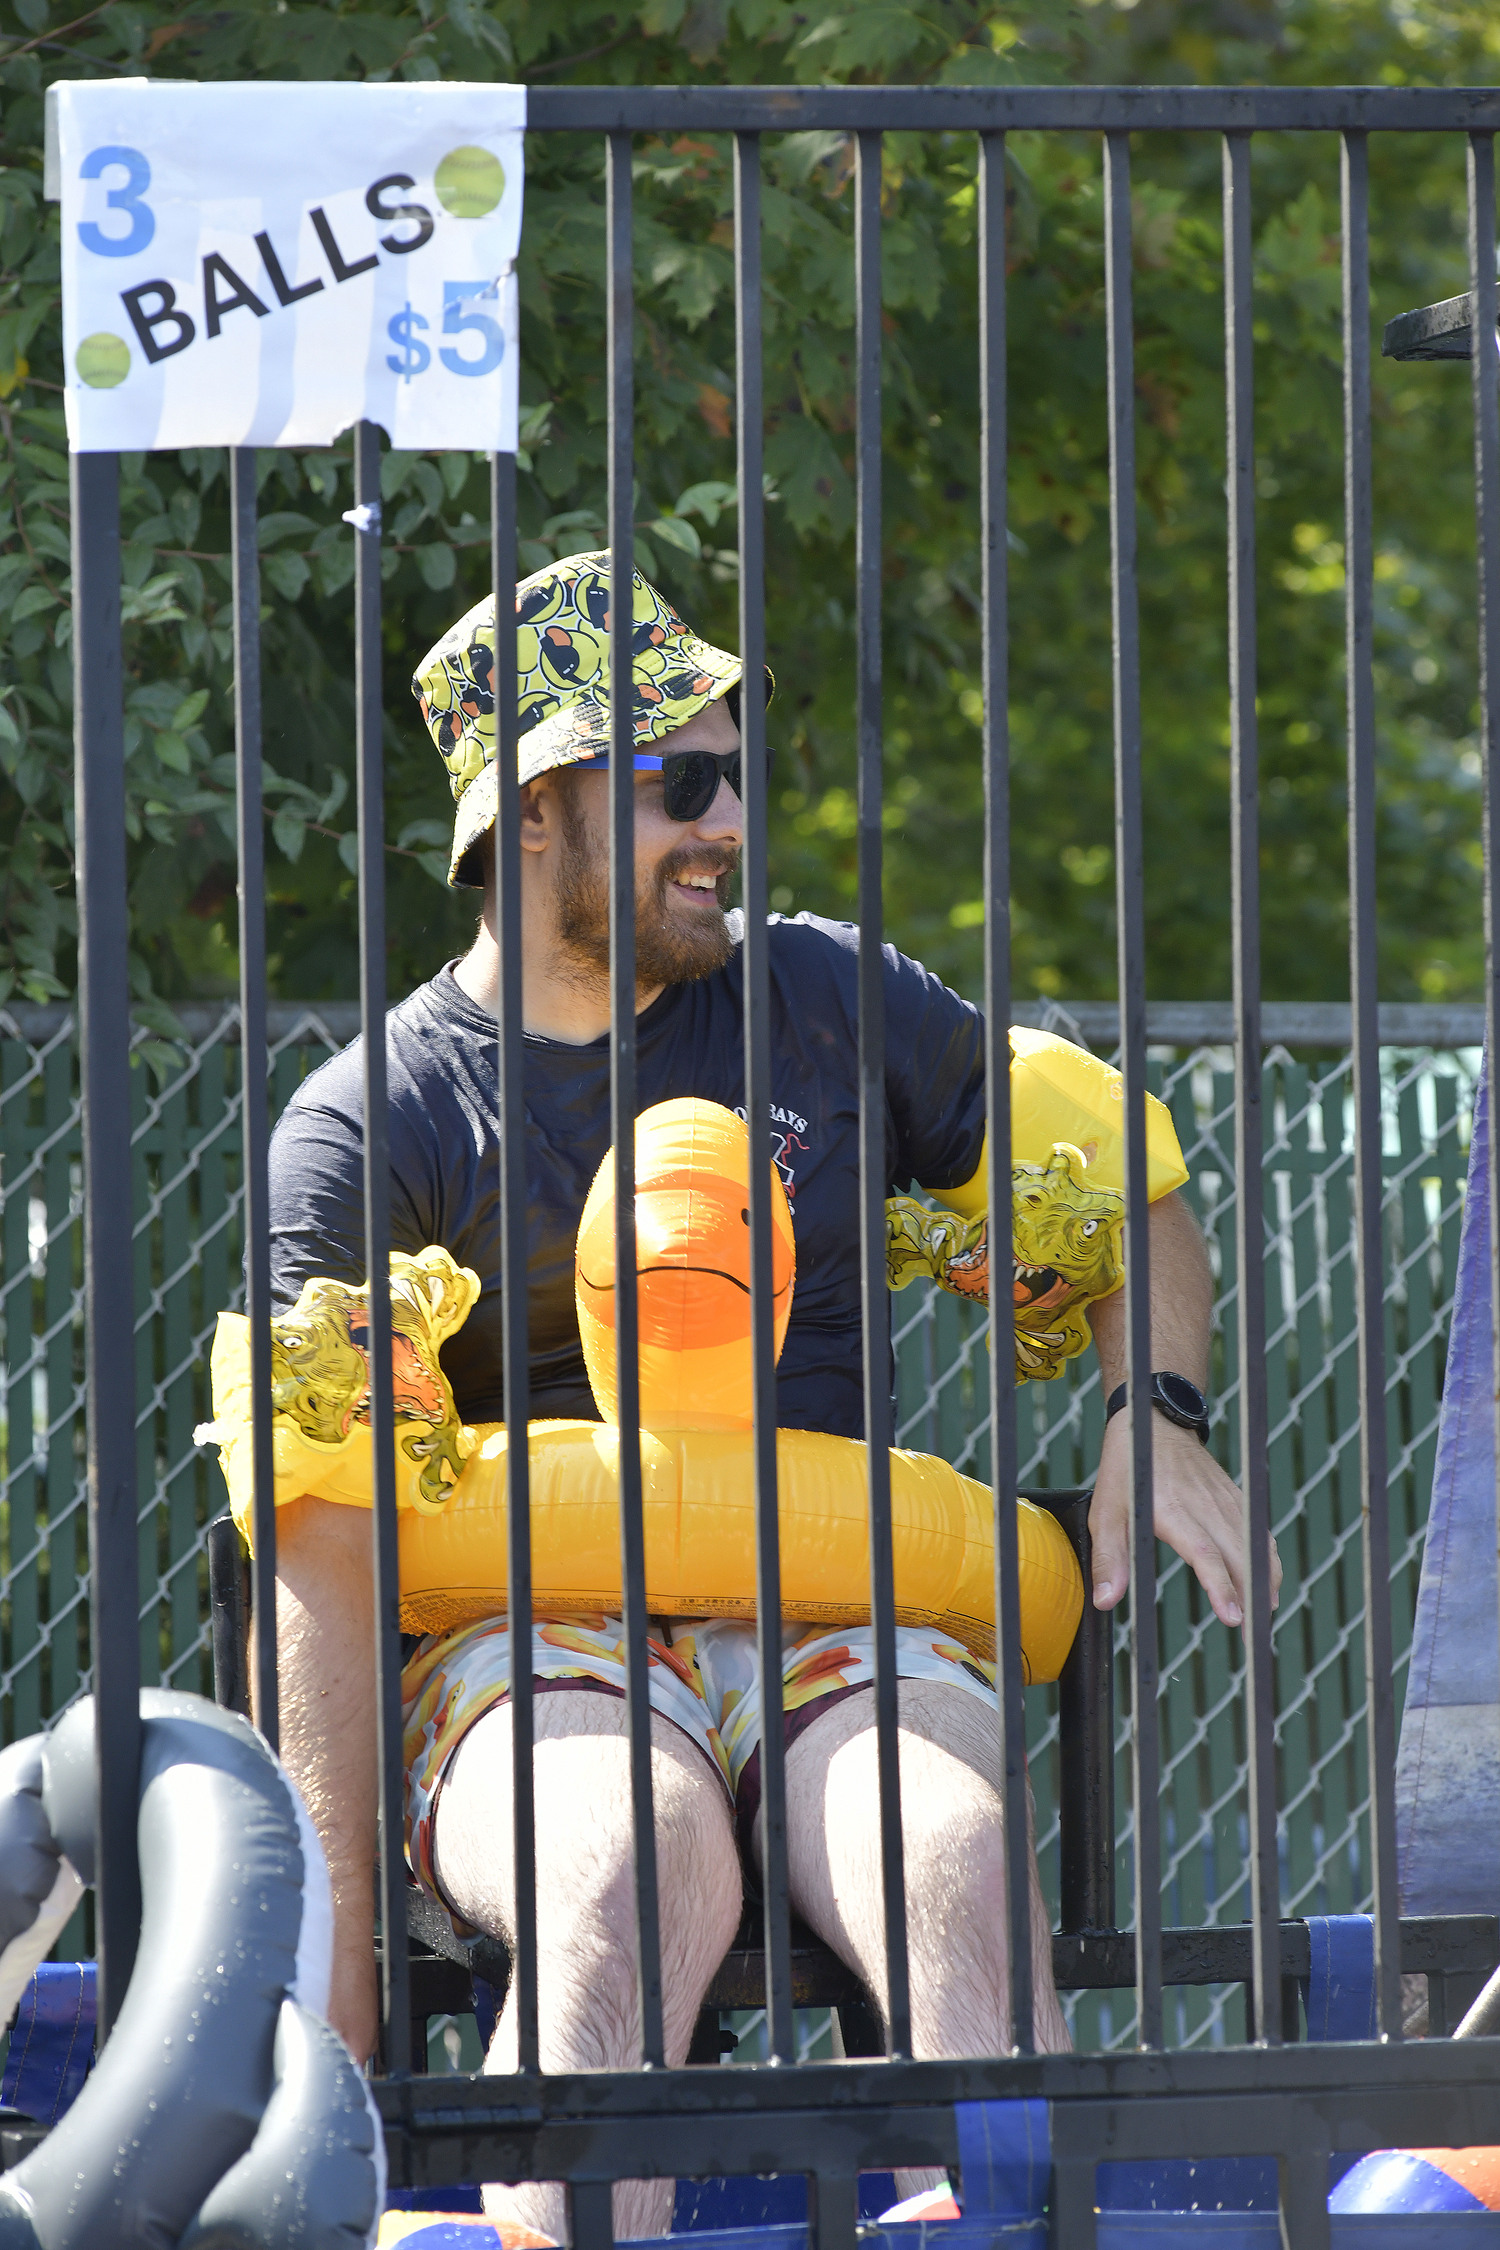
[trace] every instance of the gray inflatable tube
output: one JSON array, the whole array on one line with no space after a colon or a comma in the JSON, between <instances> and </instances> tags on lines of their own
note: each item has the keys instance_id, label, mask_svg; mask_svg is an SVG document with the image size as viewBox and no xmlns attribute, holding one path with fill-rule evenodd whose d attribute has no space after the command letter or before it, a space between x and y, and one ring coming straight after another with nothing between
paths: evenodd
<instances>
[{"instance_id":1,"label":"gray inflatable tube","mask_svg":"<svg viewBox=\"0 0 1500 2250\"><path fill-rule=\"evenodd\" d=\"M331 1956L332 1902L323 1854L296 1789L249 1723L190 1694L144 1691L138 1838L144 1915L136 1964L115 2028L77 2100L43 2143L0 2180L0 2250L357 2250L373 2242L384 2197L384 2145L364 2076L326 2021ZM73 1705L52 1731L0 1752L0 2018L2 2022L95 1872L95 1781L92 1700Z\"/></svg>"}]
</instances>

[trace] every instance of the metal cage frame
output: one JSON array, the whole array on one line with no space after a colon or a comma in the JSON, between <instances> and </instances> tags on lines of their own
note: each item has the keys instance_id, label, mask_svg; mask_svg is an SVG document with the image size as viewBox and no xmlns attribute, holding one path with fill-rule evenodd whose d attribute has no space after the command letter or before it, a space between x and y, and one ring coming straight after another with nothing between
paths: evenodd
<instances>
[{"instance_id":1,"label":"metal cage frame","mask_svg":"<svg viewBox=\"0 0 1500 2250\"><path fill-rule=\"evenodd\" d=\"M624 1611L644 2072L544 2076L539 2069L529 1676L514 1682L519 2072L512 2080L413 2077L409 2041L389 1305L371 1298L385 2074L377 2093L395 2184L444 2185L479 2176L567 2181L578 2250L611 2242L610 2182L637 2175L807 2172L816 2250L850 2250L861 2165L950 2164L957 2154L954 2101L1037 2095L1052 2103L1053 2238L1089 2250L1101 2156L1276 2153L1284 2240L1314 2250L1328 2241L1327 2153L1376 2141L1500 2142L1500 2066L1486 2039L1402 2047L1381 1318L1367 137L1373 130L1466 136L1491 1094L1500 1034L1500 372L1496 358L1495 89L531 88L528 131L601 135L606 146L611 665L628 672L632 565L632 134L691 130L733 136L742 737L745 744L745 1108L764 1116L769 1101L759 136L813 127L853 136L856 357L858 914L867 941L881 930L881 141L885 132L972 131L978 139L984 721L985 996L991 1209L1007 1209L1010 1021L1004 137L1009 129L1098 134L1103 138L1120 1045L1126 1110L1128 1372L1134 1399L1150 1368L1145 1138L1146 990L1131 304L1131 134L1215 133L1223 139L1234 1035L1255 2043L1236 2051L1163 2052L1160 1834L1137 1819L1133 1892L1139 2053L1043 2056L1033 2052L1010 1309L1003 1291L990 1308L998 1637L1015 2052L981 2061L911 2061L895 1710L879 943L861 946L859 1028L864 1378L890 2035L883 2061L784 2067L794 2060L782 1738L769 1189L753 1166L750 1199L768 2065L709 2074L664 2068L631 1281L618 1293ZM1327 2048L1282 2044L1263 1334L1250 135L1287 130L1339 136L1342 197L1349 871L1373 1919L1380 2039ZM106 2035L129 1981L141 1901L134 1843L139 1728L118 457L76 454L71 464L87 1277L88 1479L101 1877L97 1897L101 2023ZM505 1389L513 1483L508 1559L511 1598L529 1615L528 1369L514 606L516 461L493 456L500 814L497 826ZM378 430L355 428L359 951L363 1024L385 1013ZM233 454L236 723L243 1032L248 1055L266 1048L255 456ZM254 1334L256 1599L251 1654L260 1725L277 1740L265 1103L246 1098L247 1306ZM628 705L616 703L611 772L612 1108L619 1273L634 1274L633 789ZM365 1039L366 1251L371 1274L386 1270L389 1236L385 1049ZM1154 1617L1150 1411L1131 1412L1133 1619ZM1133 1630L1135 1802L1158 1801L1154 1634ZM1491 1207L1500 1211L1500 1135L1494 1136Z\"/></svg>"}]
</instances>

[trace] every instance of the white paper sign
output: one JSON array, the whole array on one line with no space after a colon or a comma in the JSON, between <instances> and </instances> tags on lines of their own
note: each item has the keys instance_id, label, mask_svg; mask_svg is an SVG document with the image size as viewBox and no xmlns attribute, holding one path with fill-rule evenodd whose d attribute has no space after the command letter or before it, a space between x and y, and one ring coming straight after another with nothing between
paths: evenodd
<instances>
[{"instance_id":1,"label":"white paper sign","mask_svg":"<svg viewBox=\"0 0 1500 2250\"><path fill-rule=\"evenodd\" d=\"M395 447L515 450L518 435L516 274L522 212L525 88L475 84L156 83L142 80L56 84L56 152L61 199L67 427L74 450L325 445L361 417L383 425Z\"/></svg>"}]
</instances>

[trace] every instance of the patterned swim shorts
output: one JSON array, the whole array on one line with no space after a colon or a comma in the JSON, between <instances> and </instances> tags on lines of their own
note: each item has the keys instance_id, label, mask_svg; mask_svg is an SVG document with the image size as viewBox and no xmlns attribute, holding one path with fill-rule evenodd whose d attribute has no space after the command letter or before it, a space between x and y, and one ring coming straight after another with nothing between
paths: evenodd
<instances>
[{"instance_id":1,"label":"patterned swim shorts","mask_svg":"<svg viewBox=\"0 0 1500 2250\"><path fill-rule=\"evenodd\" d=\"M763 1724L753 1625L737 1621L673 1621L673 1652L683 1656L690 1647L722 1740L734 1789L736 1827L745 1873L754 1883L756 1863L752 1843L760 1799L760 1746ZM874 1685L873 1628L789 1624L783 1627L783 1728L788 1748L831 1705ZM926 1627L896 1628L896 1669L898 1680L933 1680L965 1691L995 1708L995 1667L951 1638Z\"/></svg>"},{"instance_id":2,"label":"patterned swim shorts","mask_svg":"<svg viewBox=\"0 0 1500 2250\"><path fill-rule=\"evenodd\" d=\"M747 1871L753 1868L748 1846L759 1804L759 1753L762 1725L754 1624L736 1620L657 1620L648 1644L650 1705L699 1747L732 1801ZM421 1884L435 1896L433 1824L437 1801L449 1763L472 1724L510 1697L510 1632L504 1617L426 1638L402 1673L408 1859ZM783 1701L785 1737L789 1745L825 1708L874 1683L873 1634L869 1627L832 1628L792 1624L783 1629ZM532 1664L537 1693L584 1688L624 1697L626 1677L622 1622L616 1615L533 1620ZM994 1668L949 1637L924 1628L899 1627L897 1633L897 1677L940 1681L994 1705Z\"/></svg>"}]
</instances>

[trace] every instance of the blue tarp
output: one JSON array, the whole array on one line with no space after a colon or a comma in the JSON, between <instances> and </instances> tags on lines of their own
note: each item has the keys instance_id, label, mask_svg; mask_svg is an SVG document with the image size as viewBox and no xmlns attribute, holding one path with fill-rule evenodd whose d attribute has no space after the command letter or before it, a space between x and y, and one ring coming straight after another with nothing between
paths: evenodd
<instances>
[{"instance_id":1,"label":"blue tarp","mask_svg":"<svg viewBox=\"0 0 1500 2250\"><path fill-rule=\"evenodd\" d=\"M73 2104L93 2062L96 2009L96 1963L87 1962L42 1964L23 1992L11 2032L4 2073L0 2083L0 2103L50 2127Z\"/></svg>"},{"instance_id":2,"label":"blue tarp","mask_svg":"<svg viewBox=\"0 0 1500 2250\"><path fill-rule=\"evenodd\" d=\"M1402 1911L1410 1915L1500 1911L1500 1665L1497 1661L1496 1494L1494 1443L1488 1172L1489 1126L1485 1080L1481 1074L1474 1121L1429 1523L1426 1536L1396 1774L1397 1849Z\"/></svg>"}]
</instances>

